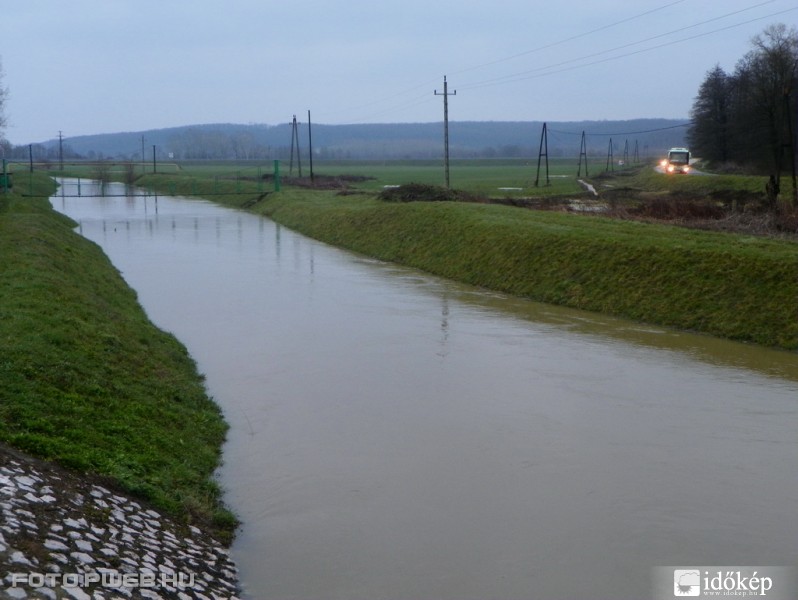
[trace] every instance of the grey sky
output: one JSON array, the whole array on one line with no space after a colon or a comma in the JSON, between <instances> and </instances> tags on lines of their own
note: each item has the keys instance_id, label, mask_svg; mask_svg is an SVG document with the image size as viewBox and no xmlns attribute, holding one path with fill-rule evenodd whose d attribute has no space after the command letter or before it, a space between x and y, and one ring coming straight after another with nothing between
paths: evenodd
<instances>
[{"instance_id":1,"label":"grey sky","mask_svg":"<svg viewBox=\"0 0 798 600\"><path fill-rule=\"evenodd\" d=\"M471 1L467 0L296 0L277 2L258 0L27 0L21 2L3 1L0 24L0 55L9 92L6 137L16 144L44 141L63 131L65 136L220 122L277 124L311 113L316 123L423 122L442 121L442 98L433 96L448 75L451 120L594 120L646 117L686 118L704 74L718 63L729 71L750 48L750 38L772 23L795 24L798 13L794 0L556 0L541 2L522 0Z\"/></svg>"}]
</instances>

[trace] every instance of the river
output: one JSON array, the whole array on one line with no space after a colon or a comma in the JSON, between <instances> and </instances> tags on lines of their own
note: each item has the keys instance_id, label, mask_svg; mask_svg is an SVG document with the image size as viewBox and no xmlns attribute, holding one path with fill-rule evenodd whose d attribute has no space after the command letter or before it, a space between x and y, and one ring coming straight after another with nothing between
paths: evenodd
<instances>
[{"instance_id":1,"label":"river","mask_svg":"<svg viewBox=\"0 0 798 600\"><path fill-rule=\"evenodd\" d=\"M192 199L124 197L124 187L113 184L104 198L52 197L53 207L80 222L79 233L99 244L136 292L151 320L187 345L231 427L220 474L228 503L244 523L232 550L248 597L259 600L432 600L648 598L653 568L670 565L794 565L798 559L798 356L506 297L342 251L297 234L265 218ZM61 195L75 192L75 181L66 180Z\"/></svg>"}]
</instances>

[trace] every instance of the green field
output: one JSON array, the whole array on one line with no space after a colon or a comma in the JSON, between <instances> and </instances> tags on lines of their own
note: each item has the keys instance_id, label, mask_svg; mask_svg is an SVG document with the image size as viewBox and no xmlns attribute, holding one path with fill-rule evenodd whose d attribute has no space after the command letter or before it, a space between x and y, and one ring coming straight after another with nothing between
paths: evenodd
<instances>
[{"instance_id":1,"label":"green field","mask_svg":"<svg viewBox=\"0 0 798 600\"><path fill-rule=\"evenodd\" d=\"M550 159L549 164L549 179L547 184L544 161L538 176L537 159L498 159L494 160L453 160L450 165L451 187L490 197L570 194L584 191L577 181L578 160L574 159ZM357 176L368 179L351 184L356 189L367 191L378 191L387 185L398 185L412 182L434 185L443 185L445 180L442 161L418 161L314 161L313 174L318 177ZM178 164L169 162L156 164L157 175L173 176L182 183L180 189L190 189L189 180L239 181L239 191L268 191L274 188L270 181L259 186L256 182L272 175L274 171L273 163L238 161L219 163L191 161ZM77 177L98 178L97 165L73 163L65 166L64 174ZM113 180L124 181L125 164L112 162L105 167ZM288 161L280 161L280 173L283 178L299 177L299 165L295 163L292 170ZM15 164L17 186L24 188L26 184L26 164ZM151 163L136 163L134 167L136 176L151 175L154 167ZM302 177L310 177L309 164L305 160L302 165ZM500 188L521 188L521 190L504 190ZM583 178L585 169L583 164L581 171ZM534 186L537 177L539 186Z\"/></svg>"},{"instance_id":2,"label":"green field","mask_svg":"<svg viewBox=\"0 0 798 600\"><path fill-rule=\"evenodd\" d=\"M549 160L548 185L544 160L538 173L538 161L535 157L526 159L506 159L452 160L450 166L450 180L452 188L491 198L545 197L575 195L585 193L577 178L593 182L600 191L606 171L606 160L591 156L588 166L590 176L585 175L586 167L575 158L553 158ZM274 171L273 161L228 161L222 162L186 161L180 163L162 162L156 163L157 175L167 176L171 186L185 194L198 194L201 189L207 194L236 193L263 193L275 189L271 177ZM368 179L352 183L351 188L375 193L386 186L414 183L441 185L445 182L442 160L409 160L401 161L314 161L313 176L322 177L356 176ZM703 176L679 176L659 174L648 168L623 170L615 165L610 173L614 178L610 186L640 190L697 195L719 193L763 194L767 179L763 176L721 175ZM64 175L97 179L100 173L96 164L73 163L65 165ZM110 179L124 182L128 167L122 162L105 162L102 168ZM28 186L27 164L23 163L10 164L18 190L24 191ZM298 178L299 164L280 161L280 173L285 182L291 174ZM132 164L133 178L152 174L153 166L151 162ZM782 198L792 197L792 180L785 175L781 181ZM307 179L310 174L310 166L306 158L302 164L302 176ZM216 186L209 191L206 184L213 180ZM51 167L50 174L61 174ZM228 183L232 181L237 183L232 188Z\"/></svg>"}]
</instances>

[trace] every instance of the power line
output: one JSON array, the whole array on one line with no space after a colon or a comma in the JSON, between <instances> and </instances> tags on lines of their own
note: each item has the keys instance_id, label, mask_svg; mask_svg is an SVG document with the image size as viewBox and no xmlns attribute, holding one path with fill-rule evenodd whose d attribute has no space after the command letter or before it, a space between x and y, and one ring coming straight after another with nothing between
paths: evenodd
<instances>
[{"instance_id":1,"label":"power line","mask_svg":"<svg viewBox=\"0 0 798 600\"><path fill-rule=\"evenodd\" d=\"M447 79L444 75L443 93L438 93L436 89L433 94L443 96L444 106L444 150L445 181L446 189L450 188L449 155L449 141L448 118L448 96L457 94L456 90L453 92L449 92L448 89Z\"/></svg>"},{"instance_id":2,"label":"power line","mask_svg":"<svg viewBox=\"0 0 798 600\"><path fill-rule=\"evenodd\" d=\"M589 60L605 55L711 23L771 4L777 0L767 0L744 8L650 37L598 52L532 69L459 86L459 89L464 90L516 82L556 74L620 59L692 40L791 12L798 8L791 8L684 38L596 60ZM365 104L336 112L359 112L363 109L396 100L396 104L360 117L352 122L365 122L377 116L402 111L432 101L427 94L416 95L404 101L400 99L424 87L436 80L432 79L376 99ZM680 4L686 0L676 0L661 6L579 34L509 56L458 70L453 74L460 74L501 63L574 41L611 28L652 14ZM591 61L580 64L571 64L586 60Z\"/></svg>"},{"instance_id":3,"label":"power line","mask_svg":"<svg viewBox=\"0 0 798 600\"><path fill-rule=\"evenodd\" d=\"M603 136L610 136L633 135L657 132L662 131L684 127L691 126L692 121L672 126L637 131L625 132L603 133L577 132L561 131L548 129L550 132L559 134L570 135L580 135Z\"/></svg>"},{"instance_id":4,"label":"power line","mask_svg":"<svg viewBox=\"0 0 798 600\"><path fill-rule=\"evenodd\" d=\"M458 74L489 66L538 52L544 50L606 30L621 24L626 23L684 2L686 0L677 0L668 4L610 24L573 36L544 45L539 47L485 63L462 69L453 73ZM776 0L768 0L772 2Z\"/></svg>"},{"instance_id":5,"label":"power line","mask_svg":"<svg viewBox=\"0 0 798 600\"><path fill-rule=\"evenodd\" d=\"M515 82L564 72L615 60L658 49L709 35L796 10L797 8L792 8L699 34L611 57L552 71L547 70L579 61L589 59L622 49L637 45L725 18L768 4L775 0L769 0L765 2L711 19L627 44L576 58L508 75L461 86L461 89L472 89ZM548 71L543 74L539 71Z\"/></svg>"},{"instance_id":6,"label":"power line","mask_svg":"<svg viewBox=\"0 0 798 600\"><path fill-rule=\"evenodd\" d=\"M643 17L681 3L687 0L675 0L675 1L645 12L572 36L529 50L482 64L464 68L453 73L458 74L493 65L537 52L588 36ZM364 108L376 105L410 93L427 86L438 79L430 79L400 91L347 110L354 111L359 111ZM388 108L361 118L360 121L389 112L401 110L421 104L416 101L419 97L415 97L410 103L401 105L395 108ZM428 101L426 93L423 98ZM340 113L345 111L336 111ZM776 0L768 0L772 2Z\"/></svg>"},{"instance_id":7,"label":"power line","mask_svg":"<svg viewBox=\"0 0 798 600\"><path fill-rule=\"evenodd\" d=\"M387 113L397 112L423 104L428 103L432 101L427 92L421 96L417 96L403 103L389 107L385 109L365 115L354 122L362 122L370 118Z\"/></svg>"}]
</instances>

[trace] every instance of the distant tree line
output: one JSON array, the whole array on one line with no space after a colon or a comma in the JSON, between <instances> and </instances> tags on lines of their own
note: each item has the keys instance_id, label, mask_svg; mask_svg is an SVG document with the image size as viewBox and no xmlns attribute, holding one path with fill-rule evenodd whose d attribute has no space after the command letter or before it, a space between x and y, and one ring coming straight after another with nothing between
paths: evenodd
<instances>
[{"instance_id":1,"label":"distant tree line","mask_svg":"<svg viewBox=\"0 0 798 600\"><path fill-rule=\"evenodd\" d=\"M57 145L36 144L24 145L12 145L4 141L5 149L5 156L16 161L26 161L32 158L34 162L41 163L54 162L59 160L62 155L65 160L74 159L82 159L87 157L77 152L68 144L63 144L61 151Z\"/></svg>"},{"instance_id":2,"label":"distant tree line","mask_svg":"<svg viewBox=\"0 0 798 600\"><path fill-rule=\"evenodd\" d=\"M692 124L688 131L688 138L693 154L716 164L735 165L760 173L774 175L777 179L780 173L791 171L795 160L796 118L797 94L796 71L798 63L798 32L780 23L769 27L752 39L752 48L737 64L733 73L727 73L718 65L708 72L700 87L691 112Z\"/></svg>"}]
</instances>

